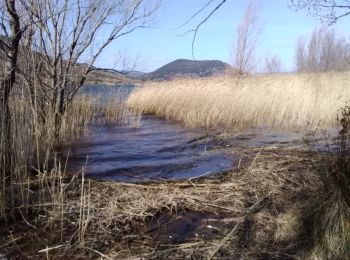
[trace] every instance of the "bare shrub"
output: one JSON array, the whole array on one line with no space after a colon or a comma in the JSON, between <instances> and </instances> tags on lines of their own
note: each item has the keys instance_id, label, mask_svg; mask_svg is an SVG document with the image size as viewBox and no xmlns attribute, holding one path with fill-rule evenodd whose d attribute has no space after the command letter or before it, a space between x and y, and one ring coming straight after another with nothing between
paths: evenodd
<instances>
[{"instance_id":1,"label":"bare shrub","mask_svg":"<svg viewBox=\"0 0 350 260\"><path fill-rule=\"evenodd\" d=\"M265 58L265 62L263 70L263 72L268 73L278 73L283 71L282 62L278 56L277 55L273 55L273 56L268 54Z\"/></svg>"},{"instance_id":2,"label":"bare shrub","mask_svg":"<svg viewBox=\"0 0 350 260\"><path fill-rule=\"evenodd\" d=\"M53 166L48 163L54 159L54 146L60 142L70 140L82 133L91 122L114 122L119 118L126 115L124 106L110 101L104 106L99 107L89 99L79 98L74 103L74 98L90 73L95 69L93 65L106 47L121 37L147 25L149 18L158 8L158 0L115 1L101 0L94 1L72 0L53 1L39 0L2 0L0 4L0 33L5 36L0 37L0 57L5 67L1 68L0 103L0 218L15 217L20 207L27 209L31 199L30 185L39 183L39 190L47 191L49 185L44 181ZM122 119L123 124L135 122ZM41 196L44 202L46 201L45 196Z\"/></svg>"},{"instance_id":3,"label":"bare shrub","mask_svg":"<svg viewBox=\"0 0 350 260\"><path fill-rule=\"evenodd\" d=\"M326 150L322 152L318 151L319 159L317 165L318 173L323 185L323 192L316 207L313 217L314 224L313 227L316 244L311 253L311 256L316 259L347 259L350 257L349 253L350 239L350 145L350 107L346 106L341 109L341 112L337 120L340 126L340 130L336 138L326 145ZM315 144L319 146L319 141L315 140Z\"/></svg>"},{"instance_id":4,"label":"bare shrub","mask_svg":"<svg viewBox=\"0 0 350 260\"><path fill-rule=\"evenodd\" d=\"M128 0L116 1L99 0L95 1L66 0L62 1L51 1L31 0L22 3L31 19L37 21L24 36L23 43L27 48L22 54L22 58L31 69L29 75L27 67L21 70L22 79L31 94L35 92L33 83L37 78L38 89L43 99L42 103L47 103L51 105L51 112L55 114L55 134L58 136L67 105L71 102L81 86L85 83L87 77L94 69L93 65L104 49L119 38L147 25L148 19L158 8L158 1L148 0L126 1Z\"/></svg>"}]
</instances>

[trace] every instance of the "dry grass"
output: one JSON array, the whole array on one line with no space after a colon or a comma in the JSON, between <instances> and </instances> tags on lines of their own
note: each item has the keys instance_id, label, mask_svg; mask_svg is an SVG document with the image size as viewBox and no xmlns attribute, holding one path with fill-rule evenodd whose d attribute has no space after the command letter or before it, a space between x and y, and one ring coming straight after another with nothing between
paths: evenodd
<instances>
[{"instance_id":1,"label":"dry grass","mask_svg":"<svg viewBox=\"0 0 350 260\"><path fill-rule=\"evenodd\" d=\"M339 191L334 191L334 194L329 194L330 196L325 198L320 202L319 207L315 214L313 223L314 227L315 246L311 251L308 256L311 259L349 259L350 233L350 210Z\"/></svg>"},{"instance_id":2,"label":"dry grass","mask_svg":"<svg viewBox=\"0 0 350 260\"><path fill-rule=\"evenodd\" d=\"M233 258L256 259L256 258L283 259L304 256L311 244L311 240L305 228L294 228L305 226L304 222L310 212L310 206L317 195L319 183L310 163L313 159L308 153L280 147L268 147L263 150L259 149L242 151L242 156L249 158L244 167L215 179L190 180L181 182L152 184L131 184L91 181L82 183L82 179L67 180L56 187L64 187L64 202L57 201L47 213L43 207L36 209L40 217L32 218L31 223L36 229L31 228L25 223L21 224L22 228L16 228L16 232L6 233L0 241L0 250L12 256L24 257L64 259L68 256L81 259L101 257L107 259L212 259ZM203 219L205 226L209 224L215 228L214 236L204 237L188 237L174 244L165 242L156 238L153 231L158 229L149 224L166 214L171 214L174 222L184 212L200 212L222 217L218 222L208 219Z\"/></svg>"},{"instance_id":3,"label":"dry grass","mask_svg":"<svg viewBox=\"0 0 350 260\"><path fill-rule=\"evenodd\" d=\"M314 129L328 129L336 124L336 116L340 108L344 106L350 98L350 89L348 85L350 78L350 73L320 73L318 74L293 74L246 77L237 78L232 76L194 79L179 79L167 82L147 82L144 86L133 93L128 100L128 106L139 112L155 114L170 119L182 122L191 127L205 127L210 128L214 127L234 128L244 126L261 126L275 128L316 130Z\"/></svg>"},{"instance_id":4,"label":"dry grass","mask_svg":"<svg viewBox=\"0 0 350 260\"><path fill-rule=\"evenodd\" d=\"M216 178L141 185L87 180L76 176L71 179L64 176L64 162L54 161L53 165L48 166L49 159L54 158L52 146L54 142L51 132L53 122L49 113L43 125L38 124L38 113L23 98L16 101L11 110L13 114L12 130L15 149L13 153L14 168L10 175L11 183L0 178L2 184L0 190L0 210L2 215L11 216L6 221L7 226L0 226L0 252L14 258L29 258L64 259L68 258L85 259L89 258L124 259L128 258L169 259L217 259L228 258L261 259L330 258L328 256L347 257L348 225L348 209L341 199L330 200L322 208L326 212L314 211L314 206L320 199L321 184L313 166L319 159L309 152L281 146L276 146L233 152L245 158L241 168ZM290 98L283 96L281 104L277 103L278 96L283 94L275 84L269 89L267 82L278 76L271 76L264 78L236 79L229 78L203 79L155 84L136 91L128 103L138 111L146 111L183 121L192 126L221 126L229 128L250 123L254 125L265 116L272 126L295 127L309 127L306 125L283 121L279 111ZM97 100L82 96L68 108L67 118L63 118L63 125L60 140L67 140L85 132L89 123L109 123L127 112L116 112L115 101L111 100L105 107L96 106ZM219 220L205 218L201 220L201 227L213 226L214 235L185 237L175 243L169 243L157 238L160 227L152 225L166 215L171 214L170 224L177 221L183 212L197 212L221 217ZM239 92L243 96L237 102L243 106L243 98L253 87L256 106L250 109L250 101L239 111L248 113L240 125L236 114L219 113L235 99L228 96ZM165 111L179 111L179 117L134 106L135 100L148 101L150 105L163 102ZM300 75L310 79L309 88L295 87L303 97L309 92L312 98L314 94L310 83L318 82L314 75ZM249 114L259 107L267 110L275 105L275 114L269 117L261 113L248 120ZM349 74L321 74L329 82L339 80L337 93L341 93L339 75L343 75L343 82ZM268 89L270 90L271 104L261 98L261 105L258 98ZM335 102L335 95L330 88L322 87L323 91ZM332 110L322 94L318 91L318 101ZM305 97L303 113L308 114L313 106L307 104ZM294 75L285 75L278 82L290 82ZM224 92L220 92L218 87L213 90L208 86L216 81ZM286 104L285 116L293 106L291 102ZM196 99L188 96L195 91L200 98ZM330 117L328 121L320 126L334 125ZM314 112L313 122L323 114ZM279 122L270 119L277 115L281 117ZM314 216L322 216L321 226ZM265 78L267 86L258 87ZM190 86L181 85L175 82L187 82ZM295 106L300 108L299 100L295 99ZM234 102L230 105L239 109L239 105ZM168 89L157 84L168 84ZM298 120L304 117L300 111ZM295 94L291 85L289 91ZM144 92L144 100L139 97ZM204 110L197 111L202 105Z\"/></svg>"},{"instance_id":5,"label":"dry grass","mask_svg":"<svg viewBox=\"0 0 350 260\"><path fill-rule=\"evenodd\" d=\"M65 162L57 160L55 147L87 133L91 124L99 124L134 125L139 123L140 115L129 112L124 104L124 100L113 93L106 97L97 95L79 94L67 108L66 112L61 120L62 124L57 137L55 130L56 111L52 111L52 106L39 96L30 97L22 87L18 85L10 100L11 122L8 130L11 134L11 150L7 150L5 137L0 139L0 241L7 233L9 240L5 243L1 243L0 251L5 252L14 245L17 250L20 246L15 243L24 244L24 251L30 251L38 245L43 246L48 241L62 243L63 239L74 239L79 247L83 247L85 243L85 237L90 221L89 207L91 203L89 198L90 190L87 182L82 179L65 180ZM53 248L42 248L38 256L47 258ZM71 210L74 218L78 213L75 223L67 222L67 216ZM5 129L0 129L0 137L5 135ZM28 255L35 255L39 252L32 252ZM23 253L18 259L23 259ZM20 234L17 238L14 234ZM57 249L63 246L57 245ZM71 255L75 255L72 249ZM8 257L12 259L11 253ZM70 238L64 235L69 234ZM76 202L76 198L81 200Z\"/></svg>"},{"instance_id":6,"label":"dry grass","mask_svg":"<svg viewBox=\"0 0 350 260\"><path fill-rule=\"evenodd\" d=\"M133 113L126 108L125 100L121 97L112 93L110 97L106 98L101 95L82 94L77 96L69 106L63 118L60 137L67 140L71 140L82 134L87 134L89 126L92 124L107 125L113 124L123 126L137 126L140 122L141 117L140 113Z\"/></svg>"},{"instance_id":7,"label":"dry grass","mask_svg":"<svg viewBox=\"0 0 350 260\"><path fill-rule=\"evenodd\" d=\"M323 192L319 199L317 207L316 213L313 217L314 231L316 246L312 252L311 257L314 259L348 259L350 250L350 191L349 187L350 173L350 106L345 106L341 111L338 121L341 129L337 137L332 140L326 147L326 152L320 154L321 159L318 165L317 170L323 185Z\"/></svg>"},{"instance_id":8,"label":"dry grass","mask_svg":"<svg viewBox=\"0 0 350 260\"><path fill-rule=\"evenodd\" d=\"M1 138L0 145L0 219L10 219L16 216L19 207L24 213L28 213L28 205L34 203L30 186L33 183L39 186L42 193L39 198L35 198L35 203L44 204L48 201L56 200L56 195L61 196L60 191L54 190L49 192L49 196L46 194L60 179L65 170L64 162L57 162L55 159L55 146L69 141L87 133L90 124L137 124L140 119L139 115L128 112L124 104L124 100L119 99L114 95L110 95L108 99L99 96L85 95L84 94L78 95L68 107L62 119L62 125L58 136L55 135L55 114L50 104L42 103L42 107L39 107L38 103L29 101L23 90L18 92L10 98L11 121L9 130L11 134L11 151L5 151L5 145L4 138ZM9 160L11 163L11 170L7 165ZM4 135L4 129L1 129L0 135Z\"/></svg>"},{"instance_id":9,"label":"dry grass","mask_svg":"<svg viewBox=\"0 0 350 260\"><path fill-rule=\"evenodd\" d=\"M155 183L141 185L88 180L76 176L69 180L64 174L64 162L55 161L50 167L43 161L53 157L51 147L42 143L48 131L35 125L27 111L27 102L20 100L13 109L16 146L23 150L16 150L16 167L12 175L12 186L4 194L12 194L13 201L12 210L15 222L7 221L7 227L0 226L0 253L4 253L11 258L28 258L65 259L69 257L77 259L95 258L100 257L108 259L144 258L149 259L181 259L185 258L200 259L242 258L247 259L265 258L272 259L325 257L330 253L325 249L343 241L343 237L334 235L334 219L332 215L324 219L322 226L330 225L328 235L313 222L313 206L319 199L322 186L315 172L313 163L316 159L310 152L279 146L240 151L233 150L235 156L243 156L241 168L213 179L189 180L181 182ZM82 96L71 107L63 127L73 127L74 131L65 130L61 140L65 140L76 135L70 133L83 133L89 122L98 122L105 123L105 118L115 118L119 115L109 104L104 108L95 105L100 101ZM164 237L158 237L162 226L154 226L163 216L170 215L169 224L176 223L180 219L191 225L193 221L181 216L183 212L204 214L210 217L201 217L199 229L208 232L208 226L211 226L208 236L196 230L175 242L168 242ZM35 175L31 174L30 166L35 164L37 160L40 167L35 168ZM344 256L344 252L335 248L333 254ZM332 204L332 209L343 210L342 205ZM36 141L42 148L35 157ZM111 116L102 116L111 110ZM26 138L21 139L16 137L23 134ZM347 217L346 213L337 215ZM337 228L345 227L340 224Z\"/></svg>"}]
</instances>

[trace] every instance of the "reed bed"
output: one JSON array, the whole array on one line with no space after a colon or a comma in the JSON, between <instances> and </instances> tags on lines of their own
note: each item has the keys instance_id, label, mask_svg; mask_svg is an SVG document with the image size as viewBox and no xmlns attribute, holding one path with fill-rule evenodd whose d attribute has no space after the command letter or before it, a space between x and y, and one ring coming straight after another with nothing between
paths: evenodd
<instances>
[{"instance_id":1,"label":"reed bed","mask_svg":"<svg viewBox=\"0 0 350 260\"><path fill-rule=\"evenodd\" d=\"M155 114L165 118L183 122L186 126L212 128L263 127L289 129L318 130L327 129L336 125L336 119L340 108L344 107L350 97L350 73L291 74L262 75L249 77L222 76L210 78L180 79L163 82L147 82L130 96L128 100L128 106L137 112Z\"/></svg>"},{"instance_id":2,"label":"reed bed","mask_svg":"<svg viewBox=\"0 0 350 260\"><path fill-rule=\"evenodd\" d=\"M73 101L62 120L62 124L60 136L66 139L71 140L82 134L88 134L89 127L91 124L104 125L115 125L129 127L137 127L140 123L141 117L141 113L134 113L126 107L124 97L121 97L112 93L110 97L107 98L103 95L80 94Z\"/></svg>"},{"instance_id":3,"label":"reed bed","mask_svg":"<svg viewBox=\"0 0 350 260\"><path fill-rule=\"evenodd\" d=\"M97 124L137 125L140 119L138 115L127 111L123 100L114 95L110 95L108 99L98 95L79 94L67 108L66 112L61 119L61 126L57 137L55 130L55 112L49 104L42 102L40 107L37 102L30 102L24 91L17 91L15 95L11 96L10 103L11 118L10 125L11 141L10 151L6 151L6 139L1 137L0 146L0 220L16 219L19 213L26 215L30 212L28 205L33 204L45 205L49 202L55 201L63 196L59 190L55 189L65 173L65 162L57 160L56 153L56 146L67 143L80 136L88 134L90 125ZM40 191L33 196L33 186ZM7 130L1 129L0 136ZM133 116L132 120L123 118Z\"/></svg>"},{"instance_id":4,"label":"reed bed","mask_svg":"<svg viewBox=\"0 0 350 260\"><path fill-rule=\"evenodd\" d=\"M214 178L192 179L176 182L133 184L88 180L84 178L84 168L80 174L68 177L65 173L65 162L57 159L54 148L57 141L53 132L54 121L48 107L43 120L39 109L22 96L11 99L11 127L13 151L11 151L11 174L0 173L0 220L7 225L0 225L0 253L15 259L31 258L62 259L99 259L216 259L233 258L256 259L326 259L331 257L346 260L349 256L347 238L343 241L343 234L348 234L347 218L349 213L338 197L339 204L327 205L323 202L328 200L320 195L324 186L317 173L316 165L326 168L326 160L320 155L300 148L283 145L232 151L234 156L243 158L237 169ZM198 104L192 108L198 109L200 104L205 105L205 100L192 98L192 103L189 94L204 87L207 100L218 106L215 111L222 116L221 121L210 120L200 126L209 127L217 126L230 128L253 123L247 119L240 124L233 120L228 124L218 110L224 102L229 103L225 95L220 97L224 100L219 102L219 86L212 92L208 82L224 82L221 94L234 92L231 83L236 82L240 89L237 93L249 92L246 88L257 87L251 82L259 82L259 78L226 78L179 80L167 83L152 83L136 91L127 102L136 112L130 112L116 100L101 101L100 97L80 95L67 109L59 136L58 142L67 142L86 132L89 124L130 122L122 117L131 113L137 118L141 112L153 113L184 122L191 126L198 126L193 120L188 123L182 119L132 105L132 101L144 93L146 100L164 102L164 108L177 100L185 114L185 103L189 114L192 104ZM182 236L180 240L173 243L165 242L158 237L162 227L169 225L181 218L191 224L185 214L193 212L211 216L200 220L201 226L211 230L208 235ZM347 74L323 74L319 77L339 79L340 75L345 76L338 87L345 82ZM334 251L329 252L329 248L339 243L339 238L343 244ZM342 212L345 208L345 213L335 221L333 212ZM282 91L270 92L273 102L277 102L276 95ZM171 219L164 224L161 220L163 215L170 215ZM279 82L287 81L294 75L284 75ZM319 213L320 202L326 213ZM210 114L210 107L206 106L207 111L199 115ZM318 215L324 219L321 226L318 221ZM190 85L182 85L174 84L183 81ZM194 89L189 82L197 82ZM337 235L341 228L345 227L344 232ZM300 75L307 78L315 75ZM276 76L266 76L271 79Z\"/></svg>"}]
</instances>

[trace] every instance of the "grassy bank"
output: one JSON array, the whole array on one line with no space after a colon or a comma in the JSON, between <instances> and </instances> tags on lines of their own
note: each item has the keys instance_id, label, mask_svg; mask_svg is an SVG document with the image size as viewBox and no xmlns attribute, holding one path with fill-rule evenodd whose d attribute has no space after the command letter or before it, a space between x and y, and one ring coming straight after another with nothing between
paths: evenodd
<instances>
[{"instance_id":1,"label":"grassy bank","mask_svg":"<svg viewBox=\"0 0 350 260\"><path fill-rule=\"evenodd\" d=\"M187 126L212 128L213 127L233 128L245 126L261 126L275 128L314 130L319 129L328 129L336 124L337 114L350 98L350 91L348 84L350 77L350 73L321 73L317 74L293 74L246 77L237 78L229 76L225 77L190 79L180 79L164 82L147 82L144 87L139 89L131 95L128 101L128 106L139 112L155 114L170 119L182 122Z\"/></svg>"}]
</instances>

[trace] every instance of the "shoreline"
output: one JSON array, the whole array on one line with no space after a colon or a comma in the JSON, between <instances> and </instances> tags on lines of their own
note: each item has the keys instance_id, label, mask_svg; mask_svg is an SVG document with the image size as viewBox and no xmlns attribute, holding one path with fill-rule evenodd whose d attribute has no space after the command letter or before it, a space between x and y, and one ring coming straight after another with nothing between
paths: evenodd
<instances>
[{"instance_id":1,"label":"shoreline","mask_svg":"<svg viewBox=\"0 0 350 260\"><path fill-rule=\"evenodd\" d=\"M296 150L287 145L279 145L262 148L253 148L242 151L242 155L247 156L249 160L238 169L222 175L218 178L205 178L194 180L165 183L139 184L130 184L74 178L65 182L64 204L54 206L47 212L33 208L33 213L37 212L41 218L23 219L22 224L16 223L14 229L20 233L3 234L0 245L8 245L0 248L0 252L11 257L23 253L41 258L47 256L59 259L74 255L74 259L102 257L107 259L148 258L171 256L174 260L191 255L222 257L266 257L276 253L281 257L289 255L300 256L306 253L305 246L313 243L312 239L305 234L306 230L301 228L320 189L319 182L312 168L313 155L305 150ZM211 222L210 226L219 233L212 237L193 237L193 232L178 243L167 245L157 243L157 238L149 233L150 226L167 215L171 221L178 219L175 225L192 225L195 220L187 215L206 214L219 216L221 220ZM28 242L41 237L43 232L48 241ZM40 227L41 223L52 223L46 227Z\"/></svg>"}]
</instances>

